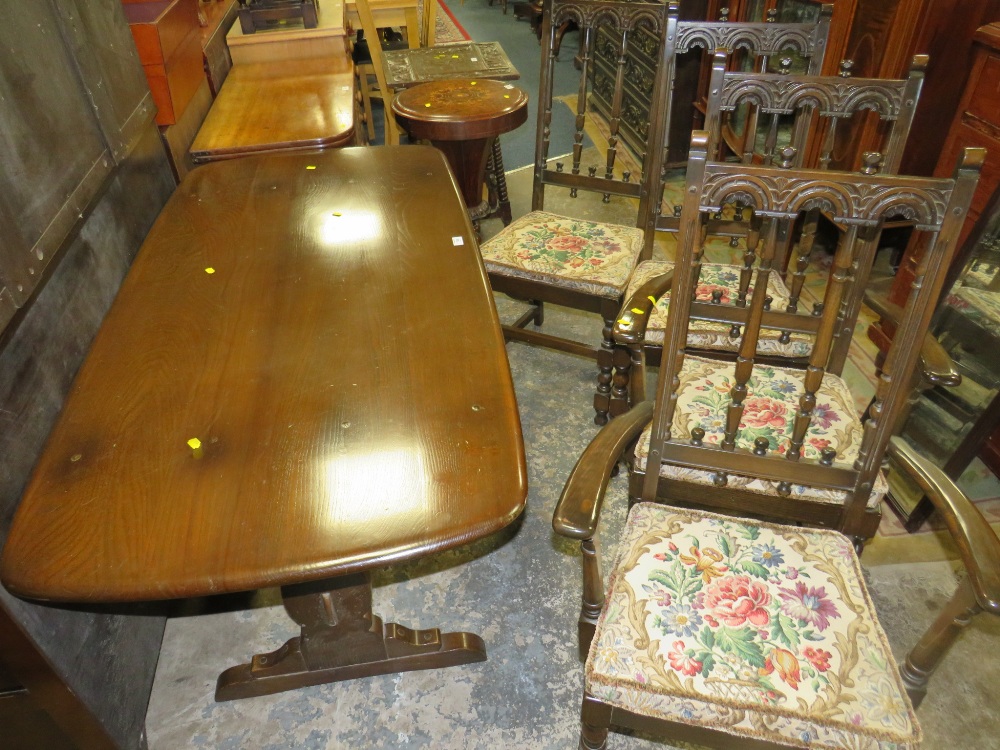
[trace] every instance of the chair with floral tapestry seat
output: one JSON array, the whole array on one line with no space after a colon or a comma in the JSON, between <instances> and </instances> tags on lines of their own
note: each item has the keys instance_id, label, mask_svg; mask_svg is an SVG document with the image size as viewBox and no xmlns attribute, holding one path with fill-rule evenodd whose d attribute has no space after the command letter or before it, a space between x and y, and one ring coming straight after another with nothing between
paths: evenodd
<instances>
[{"instance_id":1,"label":"chair with floral tapestry seat","mask_svg":"<svg viewBox=\"0 0 1000 750\"><path fill-rule=\"evenodd\" d=\"M835 531L774 524L647 502L631 508L606 596L594 537L609 476L624 448L638 433L654 407L647 401L605 427L578 462L556 509L552 525L558 533L582 541L584 590L579 632L580 656L586 660L580 748L603 750L610 727L626 727L704 746L744 750L768 748L826 748L830 750L915 750L923 738L913 710L924 698L932 673L973 616L982 611L1000 615L1000 541L978 510L939 469L895 437L888 449L894 467L915 479L942 512L967 571L953 596L898 670L864 581L859 560L849 538Z\"/></svg>"},{"instance_id":2,"label":"chair with floral tapestry seat","mask_svg":"<svg viewBox=\"0 0 1000 750\"><path fill-rule=\"evenodd\" d=\"M901 80L864 79L776 74L747 74L726 72L726 56L719 52L713 62L706 121L712 156L719 158L724 116L750 103L756 110L760 133L745 133L746 141L757 145L744 151L740 161L796 169L807 163L826 171L832 159L838 126L863 111L871 112L881 126L871 128L882 137L872 143L882 149L880 164L872 151L862 166L867 173L895 174L901 160L921 90L928 57L914 56L908 77ZM651 259L639 264L629 283L628 298L613 332L617 348L610 409L612 417L628 409L628 403L644 398L643 364L659 362L669 304L673 262ZM729 218L716 215L708 222L707 235L713 238L709 253L727 255L743 250L743 265L721 262L704 263L696 291L702 301L711 301L714 293L722 304L753 298L753 260L758 256L761 220L740 204ZM820 212L814 210L804 217L802 236L792 252L793 226L779 225L774 268L784 268L789 255L794 256L787 284L778 274L770 275L767 294L772 309L796 311L801 304ZM814 341L808 333L762 329L757 354L780 363L789 360L806 361ZM689 347L706 351L735 353L739 343L730 324L701 320L692 324ZM675 231L678 225L661 223L660 229ZM723 244L729 236L729 249Z\"/></svg>"},{"instance_id":3,"label":"chair with floral tapestry seat","mask_svg":"<svg viewBox=\"0 0 1000 750\"><path fill-rule=\"evenodd\" d=\"M532 307L513 324L503 326L506 339L525 341L597 359L601 374L599 388L610 394L612 348L611 329L622 303L626 285L640 257L651 257L653 236L652 193L659 190L662 150L650 144L662 144L668 115L667 90L673 63L667 40L673 40L678 11L677 3L617 2L606 0L546 0L542 25L542 48L532 206L532 212L514 221L480 248L493 290L530 303ZM624 50L640 28L659 41L658 65L649 90L652 118L648 128L646 153L637 182L627 170L618 177L615 172L627 63ZM609 100L615 102L611 115L609 144L598 165L584 166L585 125L593 110L590 93L595 81L592 56L599 31L611 33L622 52ZM574 21L580 29L581 44L575 120L553 110L557 31L566 21ZM604 321L602 342L599 347L524 328L531 322L542 325L544 301L600 315ZM628 225L568 217L544 211L545 185L566 187L574 199L582 191L600 194L607 203L615 196L615 208L635 220ZM548 156L552 125L573 120L572 168L564 172L562 163L550 167Z\"/></svg>"},{"instance_id":4,"label":"chair with floral tapestry seat","mask_svg":"<svg viewBox=\"0 0 1000 750\"><path fill-rule=\"evenodd\" d=\"M676 2L665 4L667 16L640 3L549 0L543 16L543 46L532 204L532 211L483 244L481 250L492 288L533 306L513 324L504 327L506 339L539 344L567 352L597 357L599 374L594 401L598 424L606 421L610 401L614 348L610 332L623 302L626 285L638 262L652 257L654 213L659 212L650 196L659 195L667 127L671 117L669 88L678 54L695 48L712 49L721 44L758 54L762 64L780 50L791 49L807 57L815 67L822 63L832 6L824 6L818 22L805 24L679 22ZM578 24L581 36L580 65L570 170L563 171L563 163L548 164L552 126L561 119L552 111L557 31L567 20ZM635 227L563 217L544 211L545 186L568 188L574 199L582 189L602 194L607 203L612 195L638 199ZM626 171L620 180L615 176L620 128L627 113L630 85L648 87L652 120L648 124L641 176L637 184ZM542 325L544 301L602 315L604 323L601 347L597 348L527 328L528 324ZM634 70L626 52L641 18L646 26L659 41L655 76L645 76ZM583 166L585 124L596 108L609 127L608 147L600 165ZM609 36L614 40L617 70L607 71L593 57L598 44L607 45ZM607 113L590 93L597 90L612 109Z\"/></svg>"},{"instance_id":5,"label":"chair with floral tapestry seat","mask_svg":"<svg viewBox=\"0 0 1000 750\"><path fill-rule=\"evenodd\" d=\"M630 455L629 497L646 501L663 500L769 519L835 528L861 544L875 534L881 514L880 501L887 488L879 467L890 435L909 396L909 375L917 364L923 337L982 164L982 149L967 149L952 180L783 168L708 161L709 135L701 130L693 137L685 190L684 218L679 231L676 272L653 413ZM694 298L703 259L703 240L708 222L721 208L739 200L761 217L761 249L754 280L766 288L776 253L774 239L781 225L818 206L843 230L825 281L823 300L808 314L773 307L764 295L725 304L717 297L705 302ZM901 216L913 222L926 249L892 346L878 376L875 399L862 426L860 408L842 375L884 221ZM804 369L757 362L761 328L811 335L814 342ZM692 326L698 320L731 325L740 343L735 358L714 358L687 350Z\"/></svg>"}]
</instances>

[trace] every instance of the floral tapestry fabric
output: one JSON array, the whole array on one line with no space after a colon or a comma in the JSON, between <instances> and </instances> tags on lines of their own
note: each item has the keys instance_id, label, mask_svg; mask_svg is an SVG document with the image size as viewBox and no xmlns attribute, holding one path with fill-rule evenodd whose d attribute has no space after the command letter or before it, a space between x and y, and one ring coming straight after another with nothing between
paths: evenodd
<instances>
[{"instance_id":1,"label":"floral tapestry fabric","mask_svg":"<svg viewBox=\"0 0 1000 750\"><path fill-rule=\"evenodd\" d=\"M490 273L538 281L613 299L621 297L630 276L635 268L643 245L644 232L635 227L578 220L537 210L517 219L493 238L483 244L481 250L486 269Z\"/></svg>"},{"instance_id":2,"label":"floral tapestry fabric","mask_svg":"<svg viewBox=\"0 0 1000 750\"><path fill-rule=\"evenodd\" d=\"M603 701L632 712L798 747L844 750L909 750L918 746L922 736L862 578L859 561L849 540L837 532L769 524L640 502L630 511L624 542L586 664L586 690Z\"/></svg>"},{"instance_id":3,"label":"floral tapestry fabric","mask_svg":"<svg viewBox=\"0 0 1000 750\"><path fill-rule=\"evenodd\" d=\"M711 301L713 291L721 291L720 304L729 304L738 297L741 266L703 263L696 291L698 301ZM694 321L689 324L688 345L698 349L736 351L742 339L729 337L729 326L706 321ZM787 342L780 341L781 331L761 328L758 343L758 353L791 357L807 357L811 351L813 338L805 334L792 333ZM658 299L647 324L645 340L648 344L662 345L664 340L669 302L669 292ZM629 282L626 294L631 296L643 283L670 270L674 264L667 261L652 260L640 263ZM789 299L789 292L777 273L772 273L768 281L768 295L772 297L771 309L784 311ZM752 282L747 297L752 298L753 288Z\"/></svg>"},{"instance_id":4,"label":"floral tapestry fabric","mask_svg":"<svg viewBox=\"0 0 1000 750\"><path fill-rule=\"evenodd\" d=\"M768 439L769 451L784 455L788 448L800 395L804 392L803 373L799 370L756 364L748 382L743 414L736 440L737 449L753 450L755 439L762 437ZM700 427L705 431L704 444L719 444L723 439L731 391L735 384L732 364L687 356L681 371L670 438L686 443L690 441L692 428ZM817 460L825 449L836 450L835 464L852 465L857 458L863 430L847 385L840 378L828 373L824 376L802 448L803 458ZM660 472L661 477L711 485L714 481L714 472L663 463ZM848 499L844 491L801 485L792 485L791 496L821 502L841 504ZM778 495L777 482L754 477L731 474L727 476L727 486L774 496ZM651 427L646 427L635 448L635 469L645 471L649 447ZM879 472L867 504L869 508L878 508L889 486Z\"/></svg>"}]
</instances>

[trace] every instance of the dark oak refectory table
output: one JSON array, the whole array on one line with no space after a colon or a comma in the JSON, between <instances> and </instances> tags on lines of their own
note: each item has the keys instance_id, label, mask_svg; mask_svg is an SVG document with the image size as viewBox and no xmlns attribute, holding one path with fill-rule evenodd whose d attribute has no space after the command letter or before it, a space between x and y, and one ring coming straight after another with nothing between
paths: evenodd
<instances>
[{"instance_id":1,"label":"dark oak refectory table","mask_svg":"<svg viewBox=\"0 0 1000 750\"><path fill-rule=\"evenodd\" d=\"M193 597L281 586L286 610L301 627L301 636L220 675L216 696L221 701L367 675L481 661L487 657L479 636L384 625L371 611L370 569L454 547L498 531L520 515L526 498L526 475L520 426L504 343L467 212L441 154L429 146L338 150L310 155L267 155L214 163L193 171L176 191L146 239L80 371L16 514L0 566L3 585L25 598L67 602L122 602Z\"/></svg>"}]
</instances>

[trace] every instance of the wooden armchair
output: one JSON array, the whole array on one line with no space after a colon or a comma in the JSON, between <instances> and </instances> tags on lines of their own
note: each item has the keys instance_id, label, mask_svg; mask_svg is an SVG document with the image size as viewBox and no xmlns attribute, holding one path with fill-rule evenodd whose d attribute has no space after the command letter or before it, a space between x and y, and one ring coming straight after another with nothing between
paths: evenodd
<instances>
[{"instance_id":1,"label":"wooden armchair","mask_svg":"<svg viewBox=\"0 0 1000 750\"><path fill-rule=\"evenodd\" d=\"M647 501L663 498L696 503L704 507L836 528L861 543L876 532L885 485L879 469L891 431L909 396L909 375L917 365L921 344L981 167L982 150L968 149L952 180L776 168L707 161L708 134L700 131L694 140L685 191L684 217L678 238L677 267L667 325L664 349L657 388L658 411L634 452L629 494ZM723 205L741 200L763 218L759 257L747 257L747 268L755 268L755 284L767 288L776 255L775 238L782 224L818 207L844 228L824 284L823 300L809 313L773 308L767 295L749 295L726 302L717 293L708 301L696 300L707 222ZM875 399L864 427L848 386L841 377L884 220L900 215L912 220L927 242L919 272L920 282L904 309L899 330L879 376ZM779 339L807 333L813 341L805 369L756 362L764 329L779 331ZM692 327L704 321L728 325L739 342L735 358L713 358L688 351Z\"/></svg>"},{"instance_id":2,"label":"wooden armchair","mask_svg":"<svg viewBox=\"0 0 1000 750\"><path fill-rule=\"evenodd\" d=\"M925 695L930 676L972 617L983 610L1000 615L1000 542L981 514L942 472L894 437L887 450L894 466L918 481L944 517L967 571L955 593L897 671L849 539L836 532L765 523L643 502L631 510L605 599L596 535L605 489L618 460L653 415L653 403L643 402L605 427L584 453L568 480L553 517L555 532L582 541L583 602L579 624L579 653L586 661L580 748L604 749L610 726L623 726L712 747L748 749L809 746L913 750L922 739L913 711Z\"/></svg>"},{"instance_id":3,"label":"wooden armchair","mask_svg":"<svg viewBox=\"0 0 1000 750\"><path fill-rule=\"evenodd\" d=\"M656 205L665 156L666 130L670 117L670 86L677 55L697 48L711 49L728 44L734 50L750 50L765 60L782 50L794 50L820 66L828 32L830 9L826 7L818 24L728 23L680 22L676 2L653 8L650 4L581 0L549 0L543 15L542 53L532 210L480 247L493 289L533 304L514 324L504 327L506 337L597 358L599 374L594 401L598 424L606 421L611 398L613 362L612 327L624 301L626 286L639 261L651 258ZM562 163L549 164L549 150L553 126L560 121L552 112L557 32L568 20L578 24L581 36L580 65L571 161L567 172ZM565 218L544 211L545 186L568 188L573 198L582 190L600 193L608 203L612 195L637 199L635 226L629 227ZM634 182L626 171L620 181L615 174L623 109L623 90L630 85L649 86L652 117L645 134L647 141L640 180ZM604 324L600 348L526 328L531 323L542 325L545 302L601 314ZM593 86L603 86L600 99L613 104L606 118L611 132L601 165L582 166L586 121L591 115ZM650 32L642 37L657 40L655 75L632 69L625 52L640 26ZM609 36L598 31L608 31L618 47L615 76L591 71L596 44Z\"/></svg>"},{"instance_id":4,"label":"wooden armchair","mask_svg":"<svg viewBox=\"0 0 1000 750\"><path fill-rule=\"evenodd\" d=\"M746 141L756 145L742 153L741 163L796 169L810 163L822 171L829 165L839 125L860 113L871 112L881 123L883 153L868 153L864 173L894 174L898 169L921 90L927 56L916 56L906 80L859 79L779 74L746 74L726 72L726 54L717 52L713 66L706 120L711 158L721 158L723 116L748 103L755 106L763 137L748 132ZM629 284L628 297L612 333L617 345L610 410L612 417L628 409L628 404L645 398L644 362L658 363L663 340L673 278L673 262L652 260L639 264ZM716 262L703 263L698 293L705 302L715 293L724 301L752 298L753 268L747 263L758 255L763 217L756 216L739 201L731 214L716 213L707 224L707 237L730 237L729 247L743 249L743 266ZM788 285L777 272L770 275L766 293L772 307L795 312L800 305L820 211L814 208L802 218L802 236L792 252L793 221L780 222L776 228L773 268L783 269L792 254ZM775 361L805 361L813 346L812 334L763 329L757 354ZM727 323L708 321L693 325L688 344L695 349L734 354L740 345ZM676 231L680 221L674 216L658 220L658 230Z\"/></svg>"}]
</instances>

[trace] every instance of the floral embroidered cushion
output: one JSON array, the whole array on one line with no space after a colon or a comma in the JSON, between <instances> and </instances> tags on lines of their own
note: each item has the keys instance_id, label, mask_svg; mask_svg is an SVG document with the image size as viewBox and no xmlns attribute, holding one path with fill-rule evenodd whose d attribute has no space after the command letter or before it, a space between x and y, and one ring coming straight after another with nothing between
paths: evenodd
<instances>
[{"instance_id":1,"label":"floral embroidered cushion","mask_svg":"<svg viewBox=\"0 0 1000 750\"><path fill-rule=\"evenodd\" d=\"M769 441L769 450L783 455L788 448L800 394L804 392L803 371L756 364L747 385L748 391L736 443L738 449L752 450L755 438L764 437ZM735 383L732 363L686 356L679 380L676 405L671 431L672 439L689 443L692 429L699 427L705 431L704 443L718 444L723 438L731 390ZM813 416L801 451L804 458L818 460L823 450L834 449L837 453L834 463L852 465L857 458L863 431L851 393L842 379L827 372L817 393ZM790 496L823 502L841 504L848 498L844 491L793 484ZM680 467L663 463L660 472L661 477L712 485L714 472ZM727 486L777 496L777 482L731 473L727 478ZM647 427L635 446L635 469L645 471L652 427ZM889 486L880 472L867 504L869 508L878 508Z\"/></svg>"},{"instance_id":2,"label":"floral embroidered cushion","mask_svg":"<svg viewBox=\"0 0 1000 750\"><path fill-rule=\"evenodd\" d=\"M586 689L600 700L635 713L781 743L791 747L848 750L909 750L918 746L922 735L864 583L858 559L849 540L837 532L762 523L642 502L631 509L621 550L586 665Z\"/></svg>"},{"instance_id":3,"label":"floral embroidered cushion","mask_svg":"<svg viewBox=\"0 0 1000 750\"><path fill-rule=\"evenodd\" d=\"M741 266L704 263L702 267L695 297L700 301L711 301L713 291L722 291L721 304L730 304L738 295ZM762 354L804 358L810 355L813 340L811 336L800 333L791 333L787 342L781 342L781 330L761 328L757 351ZM741 338L730 338L728 325L694 320L689 326L688 345L699 349L737 351ZM646 327L645 342L663 346L669 301L669 292L658 299ZM643 284L651 279L668 271L673 267L673 262L652 260L640 263L629 282L626 294L630 296ZM772 297L771 309L782 310L788 305L789 292L777 273L771 273L768 282L768 295ZM749 298L753 293L752 283L749 290Z\"/></svg>"},{"instance_id":4,"label":"floral embroidered cushion","mask_svg":"<svg viewBox=\"0 0 1000 750\"><path fill-rule=\"evenodd\" d=\"M643 245L644 231L635 227L578 220L537 210L517 219L493 238L481 245L481 253L488 272L548 283L608 298L620 298L635 267Z\"/></svg>"}]
</instances>

